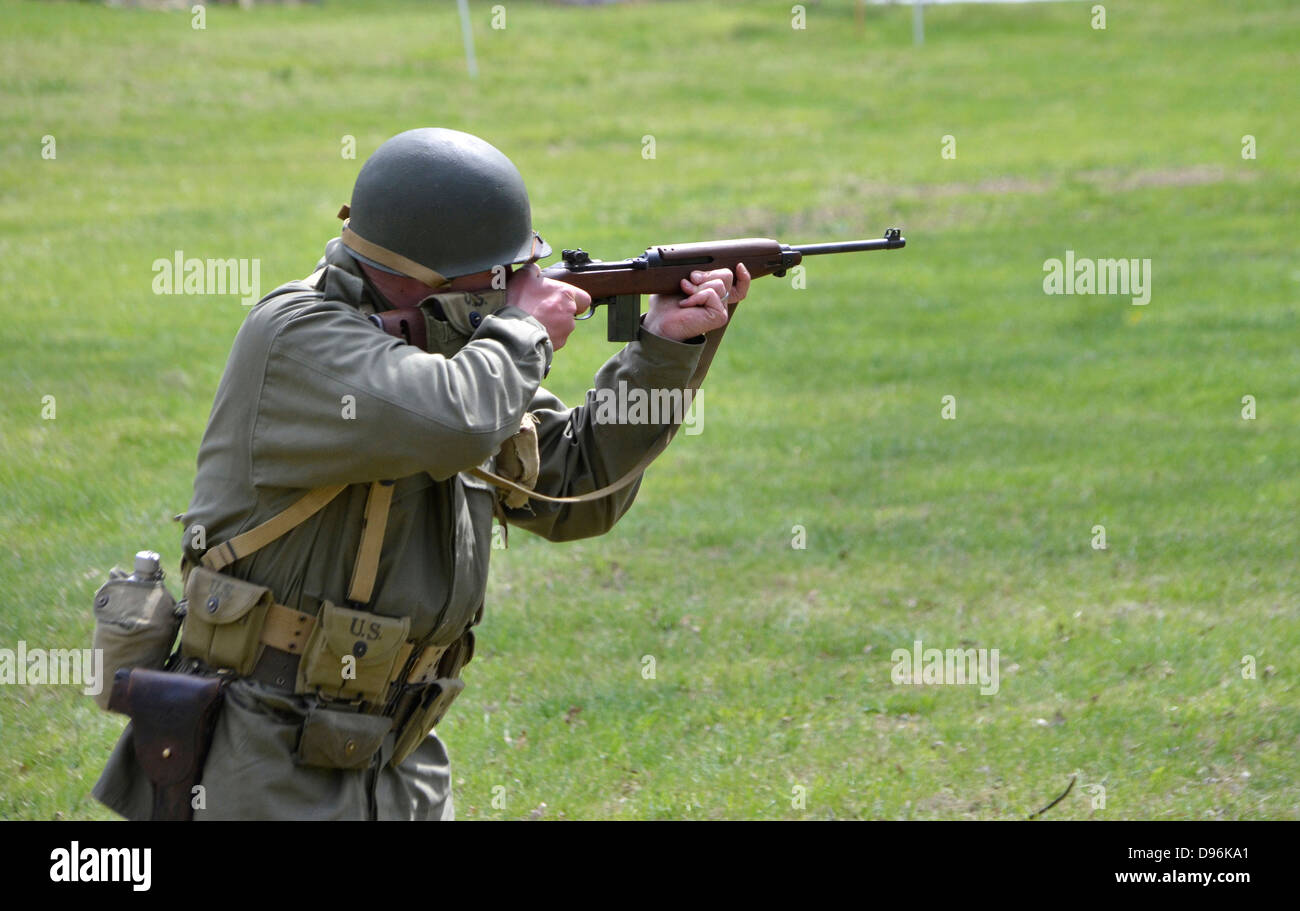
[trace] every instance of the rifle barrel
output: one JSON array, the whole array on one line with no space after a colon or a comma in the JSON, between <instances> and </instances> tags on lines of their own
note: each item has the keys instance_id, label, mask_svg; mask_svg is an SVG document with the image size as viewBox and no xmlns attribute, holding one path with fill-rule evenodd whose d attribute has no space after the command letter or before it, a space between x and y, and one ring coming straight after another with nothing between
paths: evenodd
<instances>
[{"instance_id":1,"label":"rifle barrel","mask_svg":"<svg viewBox=\"0 0 1300 911\"><path fill-rule=\"evenodd\" d=\"M804 256L895 249L904 247L907 241L900 234L891 231L885 238L879 239L812 244L795 246L791 248Z\"/></svg>"}]
</instances>

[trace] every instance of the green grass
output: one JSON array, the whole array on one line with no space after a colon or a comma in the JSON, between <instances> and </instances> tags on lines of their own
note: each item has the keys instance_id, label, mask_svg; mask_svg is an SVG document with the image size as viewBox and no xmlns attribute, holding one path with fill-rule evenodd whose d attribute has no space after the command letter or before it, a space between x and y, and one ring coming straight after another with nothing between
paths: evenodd
<instances>
[{"instance_id":1,"label":"green grass","mask_svg":"<svg viewBox=\"0 0 1300 911\"><path fill-rule=\"evenodd\" d=\"M634 511L606 538L555 546L516 532L498 553L468 689L440 731L452 753L461 818L1019 818L1049 802L1076 771L1080 782L1051 818L1300 818L1300 712L1294 657L1300 644L1300 328L1297 201L1300 197L1300 9L1285 0L1228 6L1209 0L1107 3L1108 29L1092 31L1088 4L929 8L925 46L911 46L909 9L870 9L859 31L850 2L809 4L807 30L790 29L789 3L643 4L588 9L513 2L505 31L491 30L488 5L474 4L481 78L466 79L454 5L410 2L208 11L204 32L186 14L0 1L0 389L0 645L88 646L91 596L107 569L149 544L174 567L198 442L229 345L245 312L235 297L154 297L150 264L161 256L261 257L263 289L310 272L363 158L387 136L416 125L445 125L482 134L516 160L529 184L537 225L556 248L580 245L604 258L631 255L650 243L754 234L798 242L876 235L888 224L906 228L905 252L809 260L806 291L774 278L755 286L710 374L703 435L680 438L654 469ZM69 687L0 687L0 817L108 817L87 794L122 724ZM1044 296L1042 262L1064 254L1151 258L1155 293L1145 309L1120 297ZM892 685L889 654L912 644L1000 649L1001 690ZM591 324L559 356L550 387L572 401L610 349ZM957 420L940 420L942 396L957 397ZM1258 137L1257 161L1239 155L1246 133ZM57 419L41 421L42 396L56 396ZM1091 549L1093 525L1105 525L1109 549ZM342 136L356 136L358 159L340 157ZM943 135L957 137L957 159L940 158ZM41 160L44 135L56 137L57 159ZM1245 394L1257 399L1257 420L1240 417ZM806 527L807 549L791 548L793 525ZM1092 809L1091 784L1105 786L1105 809ZM656 158L641 158L643 135L656 137Z\"/></svg>"}]
</instances>

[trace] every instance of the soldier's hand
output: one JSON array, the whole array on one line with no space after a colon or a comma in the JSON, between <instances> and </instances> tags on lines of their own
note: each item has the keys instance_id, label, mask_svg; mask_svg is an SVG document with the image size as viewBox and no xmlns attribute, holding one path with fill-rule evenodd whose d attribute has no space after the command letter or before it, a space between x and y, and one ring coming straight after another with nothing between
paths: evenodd
<instances>
[{"instance_id":1,"label":"soldier's hand","mask_svg":"<svg viewBox=\"0 0 1300 911\"><path fill-rule=\"evenodd\" d=\"M545 327L555 350L562 348L575 326L574 317L589 309L592 299L587 292L574 286L543 277L535 264L528 264L514 271L507 282L507 302L534 317Z\"/></svg>"},{"instance_id":2,"label":"soldier's hand","mask_svg":"<svg viewBox=\"0 0 1300 911\"><path fill-rule=\"evenodd\" d=\"M661 337L679 341L684 341L725 325L728 319L728 303L740 303L748 293L751 277L744 264L739 263L734 276L731 269L693 272L690 280L682 279L681 284L684 294L651 295L648 312L643 325L646 330Z\"/></svg>"}]
</instances>

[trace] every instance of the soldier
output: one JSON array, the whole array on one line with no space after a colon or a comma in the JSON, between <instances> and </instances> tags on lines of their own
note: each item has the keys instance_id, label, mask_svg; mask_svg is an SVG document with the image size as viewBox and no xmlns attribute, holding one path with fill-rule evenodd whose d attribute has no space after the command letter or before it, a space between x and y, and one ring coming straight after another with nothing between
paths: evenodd
<instances>
[{"instance_id":1,"label":"soldier","mask_svg":"<svg viewBox=\"0 0 1300 911\"><path fill-rule=\"evenodd\" d=\"M313 276L278 288L250 311L235 340L199 451L193 499L183 518L187 614L173 671L228 679L193 805L195 819L453 819L449 756L433 729L461 687L460 671L473 655L473 627L482 619L493 516L556 542L603 534L630 508L640 481L581 502L553 503L495 489L470 470L487 465L552 498L593 493L640 466L663 425L595 422L591 403L597 389L683 389L697 366L703 333L726 324L728 303L744 299L750 279L743 268L695 274L678 295L652 296L638 337L604 364L584 405L570 409L539 385L590 299L583 290L543 278L534 262L551 251L533 230L528 196L518 170L499 150L477 137L447 129L416 129L384 142L359 172L340 237L329 242ZM155 789L134 750L128 725L93 793L127 818L149 818ZM419 305L428 352L383 332L367 315Z\"/></svg>"}]
</instances>

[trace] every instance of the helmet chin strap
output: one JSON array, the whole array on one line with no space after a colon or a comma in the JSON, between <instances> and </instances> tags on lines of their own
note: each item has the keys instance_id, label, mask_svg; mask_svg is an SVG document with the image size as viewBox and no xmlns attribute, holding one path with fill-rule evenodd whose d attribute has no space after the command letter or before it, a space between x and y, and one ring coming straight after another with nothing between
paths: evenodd
<instances>
[{"instance_id":1,"label":"helmet chin strap","mask_svg":"<svg viewBox=\"0 0 1300 911\"><path fill-rule=\"evenodd\" d=\"M432 289L443 288L450 283L449 279L439 273L401 255L371 242L359 236L349 225L350 207L344 204L337 216L344 221L341 237L344 246L353 251L386 267L413 278Z\"/></svg>"}]
</instances>

